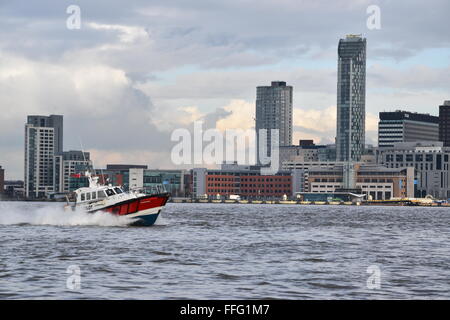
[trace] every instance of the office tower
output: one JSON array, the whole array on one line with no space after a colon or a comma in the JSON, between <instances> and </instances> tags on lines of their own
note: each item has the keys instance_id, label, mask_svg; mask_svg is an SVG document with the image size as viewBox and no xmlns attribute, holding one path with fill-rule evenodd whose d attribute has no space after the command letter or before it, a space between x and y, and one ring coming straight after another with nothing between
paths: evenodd
<instances>
[{"instance_id":1,"label":"office tower","mask_svg":"<svg viewBox=\"0 0 450 320\"><path fill-rule=\"evenodd\" d=\"M62 153L63 121L63 116L52 115L48 117L44 116L28 116L28 120L25 126L25 151L24 180L25 196L33 198L42 198L55 191L54 186L54 158L55 154Z\"/></svg>"},{"instance_id":2,"label":"office tower","mask_svg":"<svg viewBox=\"0 0 450 320\"><path fill-rule=\"evenodd\" d=\"M337 134L336 139L337 157L338 161L359 161L364 150L365 138L365 93L366 71L366 39L358 35L349 35L344 39L340 39L338 49L338 74L337 97Z\"/></svg>"},{"instance_id":3,"label":"office tower","mask_svg":"<svg viewBox=\"0 0 450 320\"><path fill-rule=\"evenodd\" d=\"M260 152L259 129L267 129L267 137L265 142L263 141L260 143L265 143L267 152L267 156L271 157L271 129L279 129L279 146L287 146L292 144L292 127L293 99L293 90L292 86L287 86L285 81L273 81L270 86L257 86L256 109L256 124L255 124L257 139L257 162L260 163Z\"/></svg>"},{"instance_id":4,"label":"office tower","mask_svg":"<svg viewBox=\"0 0 450 320\"><path fill-rule=\"evenodd\" d=\"M397 110L394 112L379 112L378 135L378 147L393 147L396 142L432 141L439 141L439 118L428 114L423 114Z\"/></svg>"},{"instance_id":5,"label":"office tower","mask_svg":"<svg viewBox=\"0 0 450 320\"><path fill-rule=\"evenodd\" d=\"M439 108L439 141L443 142L445 147L446 147L450 146L450 100L446 100Z\"/></svg>"}]
</instances>

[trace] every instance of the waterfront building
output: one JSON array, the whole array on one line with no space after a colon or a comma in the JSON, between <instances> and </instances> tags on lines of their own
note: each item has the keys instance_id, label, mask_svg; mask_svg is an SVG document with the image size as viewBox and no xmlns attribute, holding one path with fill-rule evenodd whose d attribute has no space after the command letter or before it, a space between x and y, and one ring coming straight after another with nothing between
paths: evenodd
<instances>
[{"instance_id":1,"label":"waterfront building","mask_svg":"<svg viewBox=\"0 0 450 320\"><path fill-rule=\"evenodd\" d=\"M281 170L290 171L298 170L298 172L302 172L303 176L302 180L302 184L300 188L302 192L306 192L310 191L308 179L309 169L313 167L333 167L338 164L343 164L343 162L329 161L297 161L287 161L283 162L281 166Z\"/></svg>"},{"instance_id":2,"label":"waterfront building","mask_svg":"<svg viewBox=\"0 0 450 320\"><path fill-rule=\"evenodd\" d=\"M365 97L366 75L366 39L358 35L347 35L345 39L340 39L338 49L338 73L337 96L337 128L336 143L337 161L359 161L364 150L365 138Z\"/></svg>"},{"instance_id":3,"label":"waterfront building","mask_svg":"<svg viewBox=\"0 0 450 320\"><path fill-rule=\"evenodd\" d=\"M446 199L450 198L449 167L450 147L444 147L443 142L435 141L424 141L420 142L408 142L394 143L394 146L389 148L379 148L377 151L377 163L385 166L389 168L398 168L415 167L415 197L421 198L430 195L436 198Z\"/></svg>"},{"instance_id":4,"label":"waterfront building","mask_svg":"<svg viewBox=\"0 0 450 320\"><path fill-rule=\"evenodd\" d=\"M172 197L183 197L184 195L185 184L184 180L185 176L185 170L173 170L151 169L144 170L144 169L135 168L130 170L130 188L139 188L141 187L145 190L151 190L156 188L161 185L163 186L166 191L170 193Z\"/></svg>"},{"instance_id":5,"label":"waterfront building","mask_svg":"<svg viewBox=\"0 0 450 320\"><path fill-rule=\"evenodd\" d=\"M315 161L319 161L319 150L327 147L323 145L315 145L312 140L300 140L299 145L281 146L279 149L279 156L280 160L279 163L281 164L286 161L307 162Z\"/></svg>"},{"instance_id":6,"label":"waterfront building","mask_svg":"<svg viewBox=\"0 0 450 320\"><path fill-rule=\"evenodd\" d=\"M4 183L4 196L8 198L12 198L16 199L25 197L24 196L24 181L17 180L13 180L9 181L7 179Z\"/></svg>"},{"instance_id":7,"label":"waterfront building","mask_svg":"<svg viewBox=\"0 0 450 320\"><path fill-rule=\"evenodd\" d=\"M439 141L442 141L445 147L450 147L450 100L446 100L439 108Z\"/></svg>"},{"instance_id":8,"label":"waterfront building","mask_svg":"<svg viewBox=\"0 0 450 320\"><path fill-rule=\"evenodd\" d=\"M279 130L279 146L290 146L292 142L293 124L292 120L293 108L293 90L292 86L287 86L285 81L273 81L270 86L257 86L256 103L256 123L255 123L257 142L256 154L257 163L260 163L260 148L263 143L266 147L266 152L269 157L271 156L271 129L275 129ZM259 129L266 129L267 133L266 140L259 142Z\"/></svg>"},{"instance_id":9,"label":"waterfront building","mask_svg":"<svg viewBox=\"0 0 450 320\"><path fill-rule=\"evenodd\" d=\"M54 163L54 179L55 193L67 193L88 185L87 178L79 177L79 175L84 175L84 172L92 168L92 163L89 152L78 151L76 150L62 152L61 154L55 156Z\"/></svg>"},{"instance_id":10,"label":"waterfront building","mask_svg":"<svg viewBox=\"0 0 450 320\"><path fill-rule=\"evenodd\" d=\"M192 169L193 184L192 189L192 193L195 198L225 199L233 195L239 195L241 199L282 199L284 196L289 197L293 197L294 193L301 191L303 175L298 171L280 171L274 175L261 175L261 167L252 166L229 165L223 165L221 169L216 169L196 168Z\"/></svg>"},{"instance_id":11,"label":"waterfront building","mask_svg":"<svg viewBox=\"0 0 450 320\"><path fill-rule=\"evenodd\" d=\"M145 165L107 165L106 169L94 169L95 175L100 177L99 181L104 184L110 184L122 186L124 190L145 190L150 191L161 185L174 197L181 197L185 196L185 187L186 170L154 169L150 169Z\"/></svg>"},{"instance_id":12,"label":"waterfront building","mask_svg":"<svg viewBox=\"0 0 450 320\"><path fill-rule=\"evenodd\" d=\"M334 194L332 193L351 190L356 194L361 194L365 195L365 199L380 200L388 200L392 198L397 198L414 197L414 168L410 167L406 168L387 168L382 166L362 164L361 163L349 164L347 162L328 167L313 167L309 169L309 174L308 178L309 182L310 193L315 193Z\"/></svg>"},{"instance_id":13,"label":"waterfront building","mask_svg":"<svg viewBox=\"0 0 450 320\"><path fill-rule=\"evenodd\" d=\"M99 183L107 185L108 184L122 186L124 190L129 190L129 189L138 187L142 188L142 178L139 182L139 177L134 176L130 178L130 173L135 172L134 169L146 170L149 167L146 165L124 164L107 164L106 169L94 169L94 174L99 177Z\"/></svg>"},{"instance_id":14,"label":"waterfront building","mask_svg":"<svg viewBox=\"0 0 450 320\"><path fill-rule=\"evenodd\" d=\"M25 196L33 198L43 198L54 192L54 158L56 154L62 153L63 121L63 117L59 115L52 115L48 117L44 116L29 116L25 125L25 157L24 170Z\"/></svg>"},{"instance_id":15,"label":"waterfront building","mask_svg":"<svg viewBox=\"0 0 450 320\"><path fill-rule=\"evenodd\" d=\"M393 147L394 143L401 142L428 141L439 141L439 117L433 116L425 114L416 113L398 110L394 112L379 112L378 135L378 147Z\"/></svg>"}]
</instances>

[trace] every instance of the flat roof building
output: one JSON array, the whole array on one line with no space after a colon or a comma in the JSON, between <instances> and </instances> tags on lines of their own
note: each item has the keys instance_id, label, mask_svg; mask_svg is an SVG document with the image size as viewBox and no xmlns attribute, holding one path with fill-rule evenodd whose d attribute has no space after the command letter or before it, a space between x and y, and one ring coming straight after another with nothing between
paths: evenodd
<instances>
[{"instance_id":1,"label":"flat roof building","mask_svg":"<svg viewBox=\"0 0 450 320\"><path fill-rule=\"evenodd\" d=\"M276 174L272 175L265 175L261 174L261 169L256 167L242 166L237 165L234 167L228 165L220 169L216 169L196 168L192 169L192 195L196 198L206 197L209 198L227 198L232 195L238 195L243 199L281 199L285 195L288 197L293 197L295 192L301 191L300 181L303 177L296 171L280 171Z\"/></svg>"},{"instance_id":2,"label":"flat roof building","mask_svg":"<svg viewBox=\"0 0 450 320\"><path fill-rule=\"evenodd\" d=\"M378 135L378 147L393 147L394 143L401 142L428 141L439 141L439 117L434 116L427 114L416 113L398 110L393 112L379 112Z\"/></svg>"},{"instance_id":3,"label":"flat roof building","mask_svg":"<svg viewBox=\"0 0 450 320\"><path fill-rule=\"evenodd\" d=\"M395 143L394 147L380 148L377 151L377 163L385 166L389 168L400 168L415 167L415 197L420 198L430 195L436 198L445 199L450 198L450 174L449 169L450 159L450 147L444 147L442 142L436 141L429 142L423 141L421 142L411 142Z\"/></svg>"},{"instance_id":4,"label":"flat roof building","mask_svg":"<svg viewBox=\"0 0 450 320\"><path fill-rule=\"evenodd\" d=\"M365 199L380 200L388 200L392 198L410 198L414 197L414 168L387 168L383 166L361 164L359 163L353 164L351 170L347 169L348 163L343 164L337 164L331 167L314 167L310 168L308 177L310 190L311 193L320 193L331 194L345 190L359 190L359 193L366 195ZM353 181L349 182L349 176Z\"/></svg>"}]
</instances>

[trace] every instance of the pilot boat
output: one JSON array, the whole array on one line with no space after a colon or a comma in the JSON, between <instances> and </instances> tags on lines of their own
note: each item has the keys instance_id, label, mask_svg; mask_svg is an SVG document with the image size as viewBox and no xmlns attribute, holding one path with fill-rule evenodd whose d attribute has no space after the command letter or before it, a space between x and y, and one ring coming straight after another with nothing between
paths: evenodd
<instances>
[{"instance_id":1,"label":"pilot boat","mask_svg":"<svg viewBox=\"0 0 450 320\"><path fill-rule=\"evenodd\" d=\"M81 210L90 213L102 211L118 216L124 216L130 219L130 225L143 226L150 226L154 224L160 214L162 209L166 204L170 196L165 190L163 186L156 187L150 194L137 190L124 191L120 186L103 185L98 182L98 177L92 177L89 171L84 173L89 182L89 187L83 187L74 191L70 198L67 198L66 210Z\"/></svg>"}]
</instances>

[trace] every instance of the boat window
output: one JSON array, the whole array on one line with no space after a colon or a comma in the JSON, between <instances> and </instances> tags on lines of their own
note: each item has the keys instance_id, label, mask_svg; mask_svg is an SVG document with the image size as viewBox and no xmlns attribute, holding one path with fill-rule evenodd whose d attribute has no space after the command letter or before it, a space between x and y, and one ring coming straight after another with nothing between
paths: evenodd
<instances>
[{"instance_id":1,"label":"boat window","mask_svg":"<svg viewBox=\"0 0 450 320\"><path fill-rule=\"evenodd\" d=\"M109 189L105 190L107 195L109 196L113 196L115 194L113 190L114 189Z\"/></svg>"},{"instance_id":2,"label":"boat window","mask_svg":"<svg viewBox=\"0 0 450 320\"><path fill-rule=\"evenodd\" d=\"M97 194L96 192L92 192L92 197L91 195L92 200L95 200L97 197L96 198Z\"/></svg>"},{"instance_id":3,"label":"boat window","mask_svg":"<svg viewBox=\"0 0 450 320\"><path fill-rule=\"evenodd\" d=\"M102 199L107 197L106 196L104 192L105 191L98 191L98 199Z\"/></svg>"},{"instance_id":4,"label":"boat window","mask_svg":"<svg viewBox=\"0 0 450 320\"><path fill-rule=\"evenodd\" d=\"M117 188L114 188L115 192L118 194L124 193L123 192L119 187L115 187Z\"/></svg>"},{"instance_id":5,"label":"boat window","mask_svg":"<svg viewBox=\"0 0 450 320\"><path fill-rule=\"evenodd\" d=\"M86 193L86 199L87 201L91 200L91 194L90 193Z\"/></svg>"},{"instance_id":6,"label":"boat window","mask_svg":"<svg viewBox=\"0 0 450 320\"><path fill-rule=\"evenodd\" d=\"M83 192L81 195L81 201L85 201L85 195Z\"/></svg>"}]
</instances>

